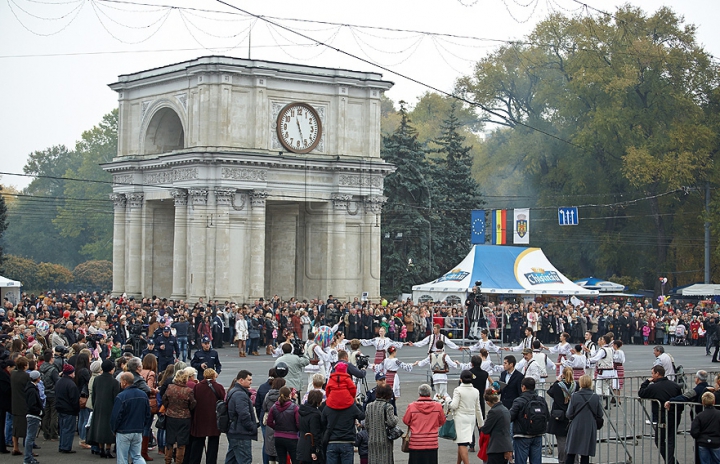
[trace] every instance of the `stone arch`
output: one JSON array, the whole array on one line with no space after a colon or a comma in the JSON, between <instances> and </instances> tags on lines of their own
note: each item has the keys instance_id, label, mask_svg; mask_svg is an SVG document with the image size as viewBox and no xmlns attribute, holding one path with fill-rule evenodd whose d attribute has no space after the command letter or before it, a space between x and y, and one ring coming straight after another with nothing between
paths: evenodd
<instances>
[{"instance_id":1,"label":"stone arch","mask_svg":"<svg viewBox=\"0 0 720 464\"><path fill-rule=\"evenodd\" d=\"M176 110L170 106L160 104L157 108L147 120L146 126L142 132L142 154L147 155L160 154L182 149L186 147L184 126L180 116Z\"/></svg>"}]
</instances>

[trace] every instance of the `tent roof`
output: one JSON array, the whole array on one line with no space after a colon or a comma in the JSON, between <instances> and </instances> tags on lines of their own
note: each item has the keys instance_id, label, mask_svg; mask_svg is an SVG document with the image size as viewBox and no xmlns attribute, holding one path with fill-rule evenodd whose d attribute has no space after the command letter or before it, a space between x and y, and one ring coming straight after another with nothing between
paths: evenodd
<instances>
[{"instance_id":1,"label":"tent roof","mask_svg":"<svg viewBox=\"0 0 720 464\"><path fill-rule=\"evenodd\" d=\"M609 281L593 277L589 277L574 281L574 283L588 289L600 290L602 292L622 292L626 289L624 285Z\"/></svg>"},{"instance_id":2,"label":"tent roof","mask_svg":"<svg viewBox=\"0 0 720 464\"><path fill-rule=\"evenodd\" d=\"M720 284L694 284L680 290L680 294L684 296L705 296L720 295Z\"/></svg>"},{"instance_id":3,"label":"tent roof","mask_svg":"<svg viewBox=\"0 0 720 464\"><path fill-rule=\"evenodd\" d=\"M22 286L20 282L18 281L11 280L11 279L0 276L0 287L20 287Z\"/></svg>"},{"instance_id":4,"label":"tent roof","mask_svg":"<svg viewBox=\"0 0 720 464\"><path fill-rule=\"evenodd\" d=\"M589 290L575 284L556 269L549 261L540 248L488 245L474 245L464 260L453 269L434 281L412 287L414 292L468 292L476 281L482 281L482 293L500 294L553 295L598 295L597 290Z\"/></svg>"}]
</instances>

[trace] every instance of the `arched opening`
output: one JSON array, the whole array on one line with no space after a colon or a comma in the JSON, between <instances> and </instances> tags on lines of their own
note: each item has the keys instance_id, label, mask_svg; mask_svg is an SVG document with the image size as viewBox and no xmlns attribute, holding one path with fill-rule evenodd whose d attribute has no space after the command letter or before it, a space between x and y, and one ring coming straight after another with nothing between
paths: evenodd
<instances>
[{"instance_id":1,"label":"arched opening","mask_svg":"<svg viewBox=\"0 0 720 464\"><path fill-rule=\"evenodd\" d=\"M148 126L145 137L144 152L149 155L169 152L185 148L183 127L179 117L175 111L169 108L162 108L154 114Z\"/></svg>"}]
</instances>

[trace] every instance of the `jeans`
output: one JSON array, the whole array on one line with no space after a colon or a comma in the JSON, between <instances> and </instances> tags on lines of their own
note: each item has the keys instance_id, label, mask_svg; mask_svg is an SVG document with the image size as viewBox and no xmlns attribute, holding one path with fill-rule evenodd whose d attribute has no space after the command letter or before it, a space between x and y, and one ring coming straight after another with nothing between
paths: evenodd
<instances>
[{"instance_id":1,"label":"jeans","mask_svg":"<svg viewBox=\"0 0 720 464\"><path fill-rule=\"evenodd\" d=\"M177 337L177 340L180 353L182 357L182 361L185 362L187 361L188 351L188 339L185 335L185 337Z\"/></svg>"},{"instance_id":2,"label":"jeans","mask_svg":"<svg viewBox=\"0 0 720 464\"><path fill-rule=\"evenodd\" d=\"M275 446L277 454L277 461L280 463L286 463L288 454L289 455L293 464L295 464L297 460L297 449L298 439L292 439L277 437L275 437Z\"/></svg>"},{"instance_id":3,"label":"jeans","mask_svg":"<svg viewBox=\"0 0 720 464\"><path fill-rule=\"evenodd\" d=\"M87 430L86 425L88 421L90 414L91 410L87 408L83 408L85 409L80 409L78 419L78 431L80 439L83 443L86 439L87 435Z\"/></svg>"},{"instance_id":4,"label":"jeans","mask_svg":"<svg viewBox=\"0 0 720 464\"><path fill-rule=\"evenodd\" d=\"M327 447L326 458L326 464L344 464L353 462L354 456L353 457L354 451L353 444L349 443L329 443Z\"/></svg>"},{"instance_id":5,"label":"jeans","mask_svg":"<svg viewBox=\"0 0 720 464\"><path fill-rule=\"evenodd\" d=\"M8 411L6 414L4 433L5 438L5 442L11 446L12 446L12 430L13 418L12 414Z\"/></svg>"},{"instance_id":6,"label":"jeans","mask_svg":"<svg viewBox=\"0 0 720 464\"><path fill-rule=\"evenodd\" d=\"M247 439L241 439L228 436L228 450L226 455L225 464L252 464L252 447L251 440Z\"/></svg>"},{"instance_id":7,"label":"jeans","mask_svg":"<svg viewBox=\"0 0 720 464\"><path fill-rule=\"evenodd\" d=\"M710 337L709 335L706 335L706 355L709 355L710 353L711 348L714 344L714 337Z\"/></svg>"},{"instance_id":8,"label":"jeans","mask_svg":"<svg viewBox=\"0 0 720 464\"><path fill-rule=\"evenodd\" d=\"M266 454L265 447L266 446L262 446L262 452L261 452L263 464L269 464L270 460L270 456ZM261 423L260 427L263 439L263 443L264 442L266 435L265 436L266 430L266 426Z\"/></svg>"},{"instance_id":9,"label":"jeans","mask_svg":"<svg viewBox=\"0 0 720 464\"><path fill-rule=\"evenodd\" d=\"M513 439L513 450L516 464L526 464L529 456L530 464L542 464L542 436L538 436L531 438L526 438L518 437Z\"/></svg>"},{"instance_id":10,"label":"jeans","mask_svg":"<svg viewBox=\"0 0 720 464\"><path fill-rule=\"evenodd\" d=\"M720 464L720 448L709 448L701 446L697 447L699 458L699 464Z\"/></svg>"},{"instance_id":11,"label":"jeans","mask_svg":"<svg viewBox=\"0 0 720 464\"><path fill-rule=\"evenodd\" d=\"M43 434L45 439L58 439L58 424L57 426L58 419L57 412L55 408L55 396L51 397L47 397L42 422L42 426Z\"/></svg>"},{"instance_id":12,"label":"jeans","mask_svg":"<svg viewBox=\"0 0 720 464\"><path fill-rule=\"evenodd\" d=\"M158 448L164 449L166 446L166 437L165 430L163 429L158 429L157 434L157 444Z\"/></svg>"},{"instance_id":13,"label":"jeans","mask_svg":"<svg viewBox=\"0 0 720 464\"><path fill-rule=\"evenodd\" d=\"M133 464L145 464L145 460L141 457L142 439L142 433L117 433L115 438L116 440L116 446L117 464L128 464L128 458L132 459Z\"/></svg>"},{"instance_id":14,"label":"jeans","mask_svg":"<svg viewBox=\"0 0 720 464\"><path fill-rule=\"evenodd\" d=\"M68 451L72 449L73 441L76 430L76 416L62 413L58 413L59 429L59 450Z\"/></svg>"},{"instance_id":15,"label":"jeans","mask_svg":"<svg viewBox=\"0 0 720 464\"><path fill-rule=\"evenodd\" d=\"M41 422L41 418L36 416L26 415L27 425L27 429L25 441L24 458L24 464L28 464L32 463L36 461L33 455L33 446L35 442L35 438L39 430Z\"/></svg>"}]
</instances>

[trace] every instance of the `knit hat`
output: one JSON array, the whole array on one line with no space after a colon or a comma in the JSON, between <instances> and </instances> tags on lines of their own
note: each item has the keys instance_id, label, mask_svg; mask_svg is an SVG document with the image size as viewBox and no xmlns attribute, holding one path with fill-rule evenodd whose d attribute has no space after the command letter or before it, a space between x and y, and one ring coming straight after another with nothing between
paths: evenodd
<instances>
[{"instance_id":1,"label":"knit hat","mask_svg":"<svg viewBox=\"0 0 720 464\"><path fill-rule=\"evenodd\" d=\"M69 364L65 364L63 367L63 375L70 375L74 373L75 371L74 367L73 366Z\"/></svg>"},{"instance_id":2,"label":"knit hat","mask_svg":"<svg viewBox=\"0 0 720 464\"><path fill-rule=\"evenodd\" d=\"M40 372L35 370L29 372L29 376L32 382L40 378Z\"/></svg>"},{"instance_id":3,"label":"knit hat","mask_svg":"<svg viewBox=\"0 0 720 464\"><path fill-rule=\"evenodd\" d=\"M96 374L98 374L102 372L102 362L98 361L95 361L91 363L90 368L91 373Z\"/></svg>"}]
</instances>

